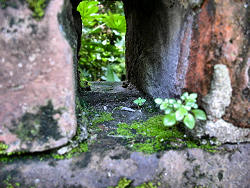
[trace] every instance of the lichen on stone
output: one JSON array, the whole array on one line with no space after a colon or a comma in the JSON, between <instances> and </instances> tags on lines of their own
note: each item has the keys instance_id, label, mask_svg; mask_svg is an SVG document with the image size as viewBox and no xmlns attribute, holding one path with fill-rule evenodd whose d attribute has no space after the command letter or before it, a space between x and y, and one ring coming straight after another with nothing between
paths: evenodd
<instances>
[{"instance_id":1,"label":"lichen on stone","mask_svg":"<svg viewBox=\"0 0 250 188\"><path fill-rule=\"evenodd\" d=\"M55 110L51 101L48 101L47 105L39 107L39 109L37 113L31 113L27 112L21 117L17 120L18 121L14 120L12 122L12 126L10 129L10 131L17 135L18 138L24 143L28 143L32 144L32 141L36 139L43 143L47 142L51 138L55 140L62 138L62 136L59 130L58 123L56 119L54 118L57 113L60 117L61 111L60 109Z\"/></svg>"},{"instance_id":2,"label":"lichen on stone","mask_svg":"<svg viewBox=\"0 0 250 188\"><path fill-rule=\"evenodd\" d=\"M213 120L211 119L220 118L225 114L225 109L230 105L232 93L232 90L230 77L228 69L226 65L218 64L214 66L214 71L210 92L202 99L203 103L203 106L206 111L208 119Z\"/></svg>"}]
</instances>

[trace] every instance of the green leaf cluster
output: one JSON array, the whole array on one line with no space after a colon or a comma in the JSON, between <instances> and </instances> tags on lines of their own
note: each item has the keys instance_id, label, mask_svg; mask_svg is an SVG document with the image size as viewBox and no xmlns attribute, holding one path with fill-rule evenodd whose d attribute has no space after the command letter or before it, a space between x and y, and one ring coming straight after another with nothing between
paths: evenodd
<instances>
[{"instance_id":1,"label":"green leaf cluster","mask_svg":"<svg viewBox=\"0 0 250 188\"><path fill-rule=\"evenodd\" d=\"M143 106L143 105L146 101L146 99L140 97L132 102L134 102L134 103L140 107Z\"/></svg>"},{"instance_id":2,"label":"green leaf cluster","mask_svg":"<svg viewBox=\"0 0 250 188\"><path fill-rule=\"evenodd\" d=\"M80 75L80 77L84 77L86 80L93 81L100 80L113 81L120 81L121 76L125 74L125 60L124 56L125 48L125 39L126 23L124 15L118 12L113 11L114 7L117 9L122 10L121 2L114 2L107 5L112 6L112 10L105 6L107 3L101 1L89 0L85 0L78 5L77 10L81 16L83 28L82 32L81 44L81 48L79 52L80 57L79 62L79 68L85 73Z\"/></svg>"},{"instance_id":3,"label":"green leaf cluster","mask_svg":"<svg viewBox=\"0 0 250 188\"><path fill-rule=\"evenodd\" d=\"M188 92L184 92L180 99L176 100L177 99L165 99L157 98L155 99L155 103L159 105L160 109L164 111L165 113L163 120L164 125L169 127L174 125L180 122L183 122L186 127L192 130L195 126L195 121L198 120L206 120L206 115L204 111L200 109L198 109L198 105L196 104L197 100L197 94L195 93L188 94Z\"/></svg>"}]
</instances>

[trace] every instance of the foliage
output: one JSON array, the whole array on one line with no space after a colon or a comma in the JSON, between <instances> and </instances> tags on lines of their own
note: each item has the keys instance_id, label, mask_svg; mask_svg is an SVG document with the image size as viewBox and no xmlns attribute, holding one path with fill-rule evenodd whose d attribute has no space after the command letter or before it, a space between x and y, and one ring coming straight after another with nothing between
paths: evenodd
<instances>
[{"instance_id":1,"label":"foliage","mask_svg":"<svg viewBox=\"0 0 250 188\"><path fill-rule=\"evenodd\" d=\"M81 48L79 53L80 57L79 62L79 69L81 72L80 79L84 78L85 79L91 81L99 80L114 81L120 81L121 76L124 75L124 71L125 67L124 62L124 48L125 38L126 24L124 15L121 14L122 6L121 2L115 2L113 1L108 3L105 1L87 0L82 2L78 5L77 10L81 15L82 22L83 26L81 42Z\"/></svg>"},{"instance_id":2,"label":"foliage","mask_svg":"<svg viewBox=\"0 0 250 188\"><path fill-rule=\"evenodd\" d=\"M190 95L186 92L181 96L181 100L171 99L163 99L159 98L155 99L155 103L159 105L160 105L160 109L164 111L166 115L164 116L163 121L164 125L167 126L172 126L180 122L183 122L188 129L193 129L195 125L195 120L206 120L206 115L204 111L199 109L198 110L198 105L196 104L197 94L195 93L191 93Z\"/></svg>"},{"instance_id":3,"label":"foliage","mask_svg":"<svg viewBox=\"0 0 250 188\"><path fill-rule=\"evenodd\" d=\"M44 15L44 9L45 9L47 5L49 0L26 0L27 3L29 7L33 12L32 16L37 19L40 20Z\"/></svg>"},{"instance_id":4,"label":"foliage","mask_svg":"<svg viewBox=\"0 0 250 188\"><path fill-rule=\"evenodd\" d=\"M143 105L146 101L146 99L140 97L132 102L134 102L134 103L140 107L143 106Z\"/></svg>"}]
</instances>

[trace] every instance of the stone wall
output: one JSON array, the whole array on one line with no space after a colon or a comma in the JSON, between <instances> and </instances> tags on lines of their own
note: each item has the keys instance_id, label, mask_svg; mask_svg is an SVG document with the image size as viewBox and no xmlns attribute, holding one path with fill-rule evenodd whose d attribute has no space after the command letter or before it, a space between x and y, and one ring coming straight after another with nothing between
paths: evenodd
<instances>
[{"instance_id":1,"label":"stone wall","mask_svg":"<svg viewBox=\"0 0 250 188\"><path fill-rule=\"evenodd\" d=\"M229 72L232 91L229 104L225 107L226 112L222 118L228 122L232 123L236 126L245 127L250 127L249 119L250 115L249 84L249 73L250 59L249 42L250 36L249 29L250 25L249 20L249 1L228 0L178 1L163 0L155 1L146 0L140 1L134 1L124 0L125 13L127 21L126 58L127 74L128 80L134 84L142 91L154 97L178 97L183 91L196 92L200 95L199 103L202 104L202 98L210 92L214 69L215 64L221 64L225 65ZM223 103L223 100L218 102Z\"/></svg>"},{"instance_id":2,"label":"stone wall","mask_svg":"<svg viewBox=\"0 0 250 188\"><path fill-rule=\"evenodd\" d=\"M0 141L8 145L7 152L20 151L41 151L61 146L65 144L75 135L76 129L75 104L75 75L74 64L77 60L76 52L77 50L77 35L72 26L73 22L72 7L69 0L50 0L45 12L45 16L40 20L34 19L31 11L25 2L16 0L11 0L12 5L0 10L0 67L0 137ZM65 38L67 33L66 29L68 24L71 29L71 40L69 43ZM65 9L69 10L66 17L62 15L65 14Z\"/></svg>"}]
</instances>

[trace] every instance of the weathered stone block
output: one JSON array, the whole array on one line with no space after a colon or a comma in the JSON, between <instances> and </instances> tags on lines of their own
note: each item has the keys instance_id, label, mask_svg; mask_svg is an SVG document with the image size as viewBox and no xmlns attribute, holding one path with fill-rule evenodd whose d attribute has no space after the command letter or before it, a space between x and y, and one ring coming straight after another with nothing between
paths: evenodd
<instances>
[{"instance_id":1,"label":"weathered stone block","mask_svg":"<svg viewBox=\"0 0 250 188\"><path fill-rule=\"evenodd\" d=\"M48 5L44 18L38 21L31 17L32 13L26 3L15 0L15 8L9 7L0 10L0 77L0 142L3 142L9 146L6 152L21 151L29 151L33 152L46 150L52 148L58 147L67 143L69 139L73 137L76 131L75 106L75 89L73 63L73 52L67 40L64 38L62 28L58 20L58 14L62 12L64 3L70 1L58 0L51 0Z\"/></svg>"},{"instance_id":2,"label":"weathered stone block","mask_svg":"<svg viewBox=\"0 0 250 188\"><path fill-rule=\"evenodd\" d=\"M150 0L136 1L123 0L124 4L127 23L126 54L127 76L129 81L136 85L138 89L154 97L179 97L181 93L185 90L198 93L200 99L209 93L212 79L213 67L217 64L222 64L227 66L230 77L230 83L232 90L232 94L230 102L227 106L223 119L233 125L245 128L250 127L250 121L249 78L250 57L249 42L249 28L250 24L249 19L250 10L249 3L245 1L228 0L178 1L167 0L151 1ZM206 101L206 103L211 103L214 101ZM218 107L217 111L221 111Z\"/></svg>"}]
</instances>

